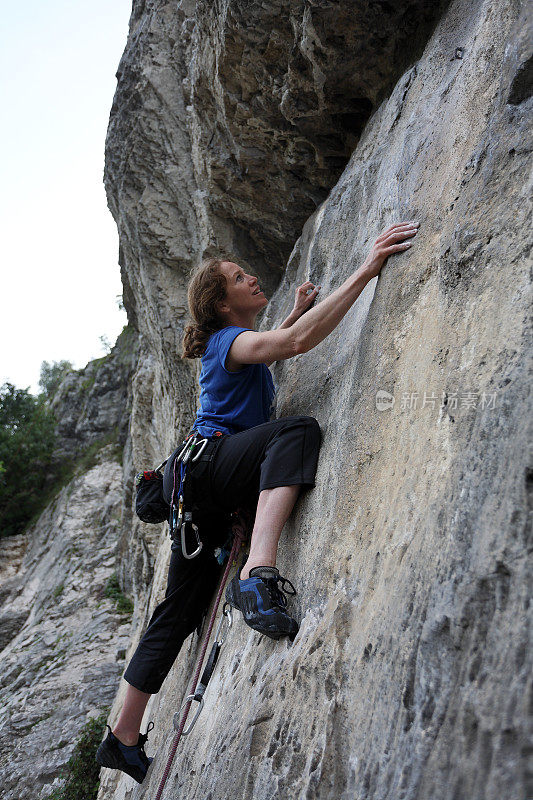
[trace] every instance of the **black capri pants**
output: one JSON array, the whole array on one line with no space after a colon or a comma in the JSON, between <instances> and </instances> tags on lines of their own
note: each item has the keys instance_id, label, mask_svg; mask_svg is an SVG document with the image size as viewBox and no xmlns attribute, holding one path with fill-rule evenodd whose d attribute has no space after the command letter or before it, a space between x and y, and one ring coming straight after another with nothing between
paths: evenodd
<instances>
[{"instance_id":1,"label":"black capri pants","mask_svg":"<svg viewBox=\"0 0 533 800\"><path fill-rule=\"evenodd\" d=\"M231 532L231 513L241 507L255 512L260 492L265 489L297 484L307 489L314 486L321 439L320 425L313 417L293 416L270 421L233 435L219 437L211 462L190 462L187 468L189 496L193 503L193 519L198 526L203 548L199 555L190 561L182 556L180 540L173 540L165 598L155 609L145 632L124 674L125 680L140 691L153 694L159 691L178 654L185 639L200 625L210 603L223 569L213 552L226 543ZM188 552L196 547L192 540Z\"/></svg>"}]
</instances>

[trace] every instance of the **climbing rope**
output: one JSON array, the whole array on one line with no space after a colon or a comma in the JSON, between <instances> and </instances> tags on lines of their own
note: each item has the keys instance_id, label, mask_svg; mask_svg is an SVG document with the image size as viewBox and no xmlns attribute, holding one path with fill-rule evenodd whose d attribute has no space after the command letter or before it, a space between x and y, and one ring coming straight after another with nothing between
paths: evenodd
<instances>
[{"instance_id":1,"label":"climbing rope","mask_svg":"<svg viewBox=\"0 0 533 800\"><path fill-rule=\"evenodd\" d=\"M246 537L243 525L235 525L234 530L234 538L232 547L214 604L203 646L197 662L196 670L192 684L192 689L182 707L184 711L172 744L167 762L155 799L160 800L168 777L179 742L183 733L190 707L195 696L199 677L220 602L233 562L237 557L242 544ZM190 732L191 725L186 733Z\"/></svg>"}]
</instances>

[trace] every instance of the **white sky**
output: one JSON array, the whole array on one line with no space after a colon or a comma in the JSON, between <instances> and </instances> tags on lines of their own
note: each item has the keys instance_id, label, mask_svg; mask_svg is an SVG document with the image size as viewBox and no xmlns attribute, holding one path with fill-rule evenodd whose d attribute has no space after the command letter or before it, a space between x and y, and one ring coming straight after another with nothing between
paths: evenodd
<instances>
[{"instance_id":1,"label":"white sky","mask_svg":"<svg viewBox=\"0 0 533 800\"><path fill-rule=\"evenodd\" d=\"M3 122L0 128L1 163L0 220L0 313L1 317L0 384L8 381L37 394L41 361L71 360L77 369L105 352L99 337L105 336L113 343L127 321L125 312L119 310L116 297L122 294L116 226L107 207L103 183L104 149L106 130L116 82L115 74L126 42L132 0L27 0L23 3L1 3L2 24L0 32L0 98Z\"/></svg>"}]
</instances>

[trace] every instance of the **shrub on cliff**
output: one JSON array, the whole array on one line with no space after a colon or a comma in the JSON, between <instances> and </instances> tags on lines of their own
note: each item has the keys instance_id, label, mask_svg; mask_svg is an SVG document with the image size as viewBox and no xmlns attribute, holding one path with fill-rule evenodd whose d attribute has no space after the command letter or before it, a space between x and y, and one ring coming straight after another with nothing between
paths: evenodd
<instances>
[{"instance_id":1,"label":"shrub on cliff","mask_svg":"<svg viewBox=\"0 0 533 800\"><path fill-rule=\"evenodd\" d=\"M63 360L59 362L49 362L45 361L41 362L39 385L48 398L52 397L65 375L69 372L73 370L73 364L69 361Z\"/></svg>"},{"instance_id":2,"label":"shrub on cliff","mask_svg":"<svg viewBox=\"0 0 533 800\"><path fill-rule=\"evenodd\" d=\"M48 796L47 800L96 800L99 786L99 775L100 769L95 759L96 751L103 737L107 716L107 710L98 717L91 719L84 726L78 738L72 755L61 777L65 782L62 787L54 790L52 794Z\"/></svg>"},{"instance_id":3,"label":"shrub on cliff","mask_svg":"<svg viewBox=\"0 0 533 800\"><path fill-rule=\"evenodd\" d=\"M35 513L42 509L43 499L48 487L50 464L55 441L55 419L53 413L47 407L43 396L35 397L25 389L18 389L10 383L5 383L0 389L0 536L7 536L22 532Z\"/></svg>"}]
</instances>

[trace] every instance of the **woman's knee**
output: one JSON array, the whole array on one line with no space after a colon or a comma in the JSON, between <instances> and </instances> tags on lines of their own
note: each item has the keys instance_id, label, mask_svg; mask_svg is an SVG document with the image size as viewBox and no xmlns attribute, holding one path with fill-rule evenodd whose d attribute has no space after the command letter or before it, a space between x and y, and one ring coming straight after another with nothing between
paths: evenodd
<instances>
[{"instance_id":1,"label":"woman's knee","mask_svg":"<svg viewBox=\"0 0 533 800\"><path fill-rule=\"evenodd\" d=\"M320 426L318 422L314 417L308 416L303 416L300 418L302 422L306 429L306 433L312 437L315 442L317 447L319 447L322 439L322 434Z\"/></svg>"},{"instance_id":2,"label":"woman's knee","mask_svg":"<svg viewBox=\"0 0 533 800\"><path fill-rule=\"evenodd\" d=\"M273 421L273 423L277 423L282 425L287 423L298 424L312 428L313 428L320 432L320 426L318 422L313 416L300 415L281 417Z\"/></svg>"},{"instance_id":3,"label":"woman's knee","mask_svg":"<svg viewBox=\"0 0 533 800\"><path fill-rule=\"evenodd\" d=\"M302 434L306 440L310 439L318 450L320 446L322 435L321 429L317 419L311 416L298 415L296 416L281 418L275 421L281 423L282 429L286 429L287 433L296 427L301 428Z\"/></svg>"}]
</instances>

